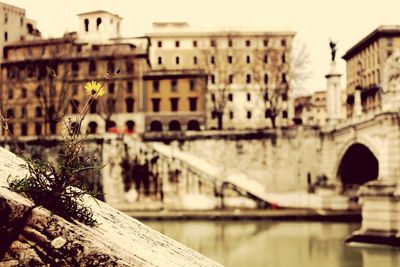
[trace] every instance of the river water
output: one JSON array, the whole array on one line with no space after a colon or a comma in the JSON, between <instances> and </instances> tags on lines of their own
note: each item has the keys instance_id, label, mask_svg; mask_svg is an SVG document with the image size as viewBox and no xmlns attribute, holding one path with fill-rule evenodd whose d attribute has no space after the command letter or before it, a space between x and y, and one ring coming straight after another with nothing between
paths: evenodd
<instances>
[{"instance_id":1,"label":"river water","mask_svg":"<svg viewBox=\"0 0 400 267\"><path fill-rule=\"evenodd\" d=\"M246 221L145 221L144 223L156 230L186 245L216 261L228 267L249 267L268 266L272 267L293 266L329 267L333 266L348 267L395 267L400 266L400 249L382 246L370 246L356 247L343 244L344 239L359 228L360 224L308 222Z\"/></svg>"}]
</instances>

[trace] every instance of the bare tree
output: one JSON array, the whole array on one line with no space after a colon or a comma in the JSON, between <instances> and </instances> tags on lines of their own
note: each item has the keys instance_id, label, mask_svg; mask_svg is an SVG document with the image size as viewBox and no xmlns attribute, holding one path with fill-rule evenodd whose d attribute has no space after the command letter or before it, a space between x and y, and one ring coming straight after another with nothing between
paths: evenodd
<instances>
[{"instance_id":1,"label":"bare tree","mask_svg":"<svg viewBox=\"0 0 400 267\"><path fill-rule=\"evenodd\" d=\"M304 71L305 66L308 64L308 54L304 45L301 49L298 54L289 53L289 49L287 45L280 47L268 47L261 49L254 49L254 55L255 61L252 67L252 72L254 76L254 82L259 90L260 96L263 101L265 112L265 117L270 119L273 128L277 127L276 119L280 116L288 118L289 96L290 93L296 95L303 85L305 80L309 77L309 73Z\"/></svg>"}]
</instances>

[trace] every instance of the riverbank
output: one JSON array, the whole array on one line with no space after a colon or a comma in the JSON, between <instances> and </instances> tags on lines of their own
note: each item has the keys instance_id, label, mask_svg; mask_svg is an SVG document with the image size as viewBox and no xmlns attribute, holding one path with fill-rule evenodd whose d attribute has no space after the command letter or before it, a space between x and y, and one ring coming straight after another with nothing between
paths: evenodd
<instances>
[{"instance_id":1,"label":"riverbank","mask_svg":"<svg viewBox=\"0 0 400 267\"><path fill-rule=\"evenodd\" d=\"M327 210L305 209L274 209L244 210L234 209L236 210L208 210L204 211L170 210L163 210L141 211L133 210L123 211L124 213L139 220L260 220L283 221L299 221L344 222L361 222L361 210L349 210L339 211Z\"/></svg>"}]
</instances>

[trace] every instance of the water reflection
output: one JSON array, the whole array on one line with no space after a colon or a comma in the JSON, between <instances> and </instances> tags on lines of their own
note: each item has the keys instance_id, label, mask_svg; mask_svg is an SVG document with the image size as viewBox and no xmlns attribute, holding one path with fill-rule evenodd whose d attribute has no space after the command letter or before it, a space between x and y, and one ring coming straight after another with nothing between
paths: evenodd
<instances>
[{"instance_id":1,"label":"water reflection","mask_svg":"<svg viewBox=\"0 0 400 267\"><path fill-rule=\"evenodd\" d=\"M304 222L275 222L253 221L159 221L155 222L144 222L149 226L174 239L194 249L228 267L267 266L277 267L282 266L308 266L312 267L329 266L356 267L391 267L400 266L400 250L387 247L352 247L343 244L343 240L353 231L359 228L359 224Z\"/></svg>"}]
</instances>

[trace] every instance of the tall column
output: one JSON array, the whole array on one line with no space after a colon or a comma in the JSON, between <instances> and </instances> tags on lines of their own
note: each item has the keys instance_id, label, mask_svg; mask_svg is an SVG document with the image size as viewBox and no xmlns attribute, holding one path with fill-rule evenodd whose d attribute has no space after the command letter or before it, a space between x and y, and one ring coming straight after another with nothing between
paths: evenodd
<instances>
[{"instance_id":1,"label":"tall column","mask_svg":"<svg viewBox=\"0 0 400 267\"><path fill-rule=\"evenodd\" d=\"M326 99L327 119L329 123L333 123L338 120L342 119L342 103L340 79L341 75L336 68L336 62L332 59L330 68L330 72L325 76L327 80Z\"/></svg>"}]
</instances>

